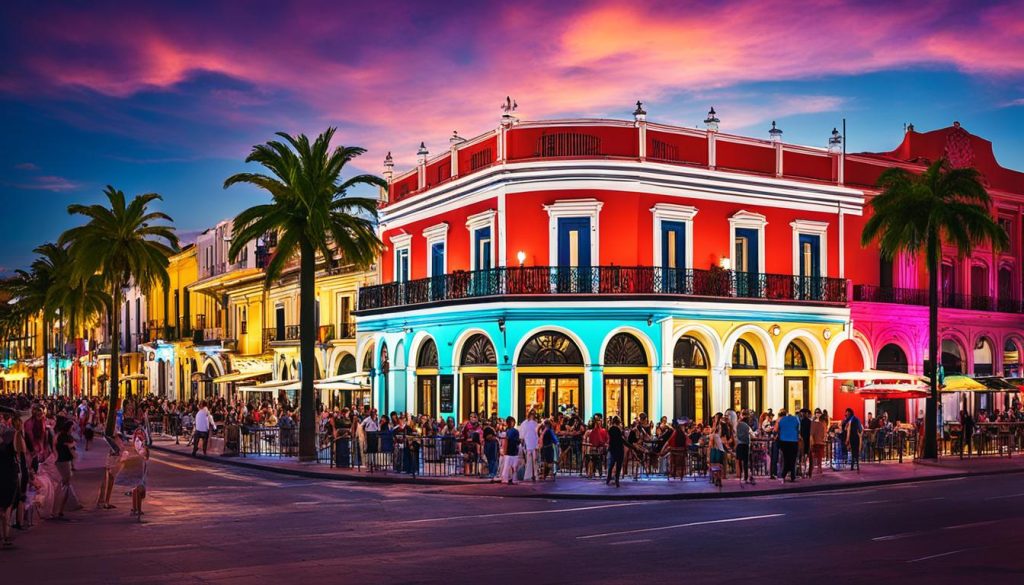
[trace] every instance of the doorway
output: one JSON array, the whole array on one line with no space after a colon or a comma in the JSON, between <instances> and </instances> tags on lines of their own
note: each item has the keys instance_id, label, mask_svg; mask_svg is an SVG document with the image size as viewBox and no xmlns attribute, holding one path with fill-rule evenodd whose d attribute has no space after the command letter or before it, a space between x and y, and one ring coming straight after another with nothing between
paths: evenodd
<instances>
[{"instance_id":1,"label":"doorway","mask_svg":"<svg viewBox=\"0 0 1024 585\"><path fill-rule=\"evenodd\" d=\"M487 418L498 415L498 389L497 378L495 374L465 374L463 378L462 395L460 403L461 422L469 419L470 413L476 413L482 418Z\"/></svg>"},{"instance_id":2,"label":"doorway","mask_svg":"<svg viewBox=\"0 0 1024 585\"><path fill-rule=\"evenodd\" d=\"M730 397L731 406L737 413L743 409L748 409L752 410L756 413L760 413L763 409L762 396L762 378L758 377L740 377L730 377L730 384L731 388Z\"/></svg>"},{"instance_id":3,"label":"doorway","mask_svg":"<svg viewBox=\"0 0 1024 585\"><path fill-rule=\"evenodd\" d=\"M676 376L673 378L674 410L673 415L676 420L685 418L697 422L705 422L710 416L710 394L707 390L707 377L699 376Z\"/></svg>"},{"instance_id":4,"label":"doorway","mask_svg":"<svg viewBox=\"0 0 1024 585\"><path fill-rule=\"evenodd\" d=\"M784 382L786 405L787 412L794 414L800 410L809 407L809 377L785 377Z\"/></svg>"},{"instance_id":5,"label":"doorway","mask_svg":"<svg viewBox=\"0 0 1024 585\"><path fill-rule=\"evenodd\" d=\"M646 376L639 376L605 375L604 380L604 406L606 419L618 415L624 424L629 424L641 413L647 413L648 408L647 393L648 385Z\"/></svg>"},{"instance_id":6,"label":"doorway","mask_svg":"<svg viewBox=\"0 0 1024 585\"><path fill-rule=\"evenodd\" d=\"M525 417L528 412L535 411L540 418L545 418L556 412L567 412L572 410L578 413L583 413L582 395L583 379L582 375L566 374L525 374L520 376L519 383L519 414L521 419Z\"/></svg>"}]
</instances>

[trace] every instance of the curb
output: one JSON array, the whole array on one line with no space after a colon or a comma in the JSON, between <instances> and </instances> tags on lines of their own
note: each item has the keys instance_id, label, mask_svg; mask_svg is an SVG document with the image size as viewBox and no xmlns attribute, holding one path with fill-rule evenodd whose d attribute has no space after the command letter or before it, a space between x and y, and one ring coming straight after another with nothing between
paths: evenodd
<instances>
[{"instance_id":1,"label":"curb","mask_svg":"<svg viewBox=\"0 0 1024 585\"><path fill-rule=\"evenodd\" d=\"M960 471L928 476L870 480L847 484L807 484L768 490L758 489L749 491L654 494L627 494L623 492L604 494L562 493L463 493L457 494L464 496L577 500L627 501L648 500L698 500L744 498L847 490L930 481L937 481L973 477L996 476L1024 473L1024 468L980 471ZM271 465L249 462L231 458L198 455L194 457L176 450L152 445L151 449L185 458L297 477L345 482L383 484L429 487L436 486L481 486L492 485L490 481L473 482L438 478L415 478L406 476L366 475L346 477L331 473L300 469L285 469ZM441 490L427 490L423 493L445 493ZM923 463L924 466L935 467L935 464Z\"/></svg>"}]
</instances>

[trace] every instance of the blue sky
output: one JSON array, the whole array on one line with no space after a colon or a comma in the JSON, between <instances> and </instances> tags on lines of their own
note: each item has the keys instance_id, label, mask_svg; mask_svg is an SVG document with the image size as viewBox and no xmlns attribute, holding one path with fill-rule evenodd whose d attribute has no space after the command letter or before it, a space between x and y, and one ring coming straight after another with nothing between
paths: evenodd
<instances>
[{"instance_id":1,"label":"blue sky","mask_svg":"<svg viewBox=\"0 0 1024 585\"><path fill-rule=\"evenodd\" d=\"M7 56L0 68L0 193L6 213L0 214L0 270L27 266L36 245L54 239L75 220L66 214L67 204L98 202L108 182L127 193L158 192L181 233L191 234L266 198L249 188L221 189L224 178L241 169L250 145L270 139L274 131L317 133L329 125L339 126L337 142L368 147L356 170L378 171L385 152L393 149L400 167L411 164L419 141L441 149L453 128L468 137L495 127L504 95L513 94L524 117L603 116L627 118L636 99L644 99L650 120L696 126L714 104L725 131L764 137L771 120L777 120L787 142L824 146L831 128L847 118L849 152L890 150L899 143L905 121L924 131L960 122L968 131L991 140L1002 165L1024 171L1024 8L1022 2L965 3L844 3L822 0L797 7L776 1L699 3L565 2L553 9L540 1L481 7L472 3L379 2L371 6L341 2L176 3L125 7L111 2L79 3L9 3L0 8L0 48Z\"/></svg>"}]
</instances>

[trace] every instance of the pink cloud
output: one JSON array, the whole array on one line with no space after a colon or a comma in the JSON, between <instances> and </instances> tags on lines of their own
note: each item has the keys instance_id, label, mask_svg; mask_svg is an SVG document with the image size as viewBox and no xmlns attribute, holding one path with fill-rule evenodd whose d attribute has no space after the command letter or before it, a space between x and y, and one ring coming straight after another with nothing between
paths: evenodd
<instances>
[{"instance_id":1,"label":"pink cloud","mask_svg":"<svg viewBox=\"0 0 1024 585\"><path fill-rule=\"evenodd\" d=\"M47 175L33 177L30 181L15 185L16 188L30 190L41 190L55 192L60 192L71 191L81 188L80 184L59 176Z\"/></svg>"},{"instance_id":2,"label":"pink cloud","mask_svg":"<svg viewBox=\"0 0 1024 585\"><path fill-rule=\"evenodd\" d=\"M509 93L518 99L524 119L579 113L624 116L638 97L656 105L679 95L751 82L784 81L904 68L945 67L985 76L1020 75L1024 70L1024 8L1019 1L966 11L963 4L950 0L922 3L851 3L834 0L800 3L775 0L724 2L708 6L685 3L653 4L624 0L607 1L574 9L527 3L428 10L418 4L313 9L303 2L266 16L227 6L182 19L171 15L62 10L58 16L27 23L48 45L25 58L31 74L19 82L3 82L0 91L57 92L76 87L123 99L144 92L172 92L200 74L216 74L257 88L217 89L196 113L240 128L268 123L245 109L262 104L267 90L287 94L308 107L311 114L280 113L273 121L292 131L316 132L328 124L340 124L339 142L365 144L377 161L386 149L394 150L400 163L409 163L420 140L439 150L454 127L467 137L496 126L499 101ZM844 102L837 96L770 96L761 100L747 100L725 120L725 128L739 128L789 114L835 110Z\"/></svg>"}]
</instances>

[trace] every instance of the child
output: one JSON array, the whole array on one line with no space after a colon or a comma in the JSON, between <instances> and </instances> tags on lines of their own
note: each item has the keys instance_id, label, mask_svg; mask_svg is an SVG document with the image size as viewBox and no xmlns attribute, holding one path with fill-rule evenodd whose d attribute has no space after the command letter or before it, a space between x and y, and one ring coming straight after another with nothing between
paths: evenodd
<instances>
[{"instance_id":1,"label":"child","mask_svg":"<svg viewBox=\"0 0 1024 585\"><path fill-rule=\"evenodd\" d=\"M132 501L131 515L137 516L140 522L143 514L142 507L142 502L146 495L146 482L148 467L149 452L145 439L145 434L141 429L137 429L133 435L131 447L126 448L122 451L121 460L121 468L115 480L116 485L129 488Z\"/></svg>"}]
</instances>

